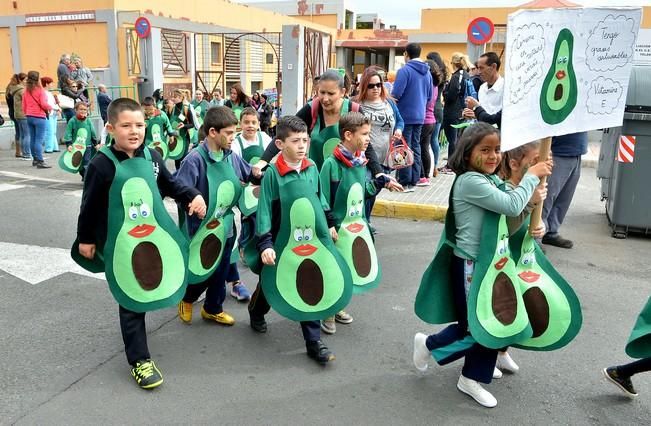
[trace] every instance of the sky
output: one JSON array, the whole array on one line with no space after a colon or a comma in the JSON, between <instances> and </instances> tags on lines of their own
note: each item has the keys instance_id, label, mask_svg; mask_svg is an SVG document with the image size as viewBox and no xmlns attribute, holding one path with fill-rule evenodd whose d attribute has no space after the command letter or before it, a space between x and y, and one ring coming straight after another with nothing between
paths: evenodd
<instances>
[{"instance_id":1,"label":"sky","mask_svg":"<svg viewBox=\"0 0 651 426\"><path fill-rule=\"evenodd\" d=\"M400 28L409 29L420 27L420 10L426 8L496 7L513 7L527 2L530 0L407 0L403 2L394 0L351 0L350 3L355 13L369 13L378 12L386 25L396 25ZM636 5L651 6L651 0L569 0L575 3L587 6L631 6ZM240 2L252 3L256 0L236 0ZM320 0L306 0L310 3L318 3ZM405 8L405 4L409 4L409 8Z\"/></svg>"}]
</instances>

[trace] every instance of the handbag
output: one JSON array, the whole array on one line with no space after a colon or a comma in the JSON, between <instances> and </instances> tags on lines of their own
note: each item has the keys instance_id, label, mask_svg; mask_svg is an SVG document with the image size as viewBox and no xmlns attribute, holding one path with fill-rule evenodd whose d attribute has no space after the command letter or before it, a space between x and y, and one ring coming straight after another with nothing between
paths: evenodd
<instances>
[{"instance_id":1,"label":"handbag","mask_svg":"<svg viewBox=\"0 0 651 426\"><path fill-rule=\"evenodd\" d=\"M59 105L62 109L73 109L75 105L75 101L72 98L62 94L58 94L57 97Z\"/></svg>"},{"instance_id":2,"label":"handbag","mask_svg":"<svg viewBox=\"0 0 651 426\"><path fill-rule=\"evenodd\" d=\"M391 169L396 170L408 167L414 164L414 156L412 151L402 135L400 138L392 138L389 145L389 149L386 158L386 162Z\"/></svg>"}]
</instances>

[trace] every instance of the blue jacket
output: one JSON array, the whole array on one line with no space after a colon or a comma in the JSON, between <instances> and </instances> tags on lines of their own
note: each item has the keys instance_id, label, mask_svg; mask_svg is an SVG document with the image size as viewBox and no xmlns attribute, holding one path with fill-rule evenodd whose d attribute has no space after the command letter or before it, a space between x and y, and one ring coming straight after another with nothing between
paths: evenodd
<instances>
[{"instance_id":1,"label":"blue jacket","mask_svg":"<svg viewBox=\"0 0 651 426\"><path fill-rule=\"evenodd\" d=\"M425 116L426 105L431 100L433 93L433 83L429 67L425 62L414 60L410 60L405 66L398 71L393 87L392 96L397 99L397 106L406 125L423 124Z\"/></svg>"},{"instance_id":2,"label":"blue jacket","mask_svg":"<svg viewBox=\"0 0 651 426\"><path fill-rule=\"evenodd\" d=\"M394 132L399 129L402 132L404 129L405 123L399 110L397 104L393 100L389 99L387 99L389 104L392 108L395 119L395 125L393 129L393 133Z\"/></svg>"},{"instance_id":3,"label":"blue jacket","mask_svg":"<svg viewBox=\"0 0 651 426\"><path fill-rule=\"evenodd\" d=\"M553 137L552 142L551 149L554 156L563 157L577 157L587 153L588 143L588 132L579 132L576 133Z\"/></svg>"}]
</instances>

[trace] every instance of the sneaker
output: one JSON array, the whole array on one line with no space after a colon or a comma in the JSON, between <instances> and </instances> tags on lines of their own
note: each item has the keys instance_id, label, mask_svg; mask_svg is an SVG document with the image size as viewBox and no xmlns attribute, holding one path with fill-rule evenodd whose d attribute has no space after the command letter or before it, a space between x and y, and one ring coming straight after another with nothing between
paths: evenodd
<instances>
[{"instance_id":1,"label":"sneaker","mask_svg":"<svg viewBox=\"0 0 651 426\"><path fill-rule=\"evenodd\" d=\"M35 167L38 163L40 161L33 159L32 160L32 166Z\"/></svg>"},{"instance_id":2,"label":"sneaker","mask_svg":"<svg viewBox=\"0 0 651 426\"><path fill-rule=\"evenodd\" d=\"M519 367L510 356L508 352L498 352L496 366L499 370L514 374L519 371Z\"/></svg>"},{"instance_id":3,"label":"sneaker","mask_svg":"<svg viewBox=\"0 0 651 426\"><path fill-rule=\"evenodd\" d=\"M232 284L232 288L230 292L232 297L239 301L248 301L251 299L251 295L248 289L242 281L237 281Z\"/></svg>"},{"instance_id":4,"label":"sneaker","mask_svg":"<svg viewBox=\"0 0 651 426\"><path fill-rule=\"evenodd\" d=\"M501 379L503 376L503 374L501 370L496 367L494 369L493 375L493 379Z\"/></svg>"},{"instance_id":5,"label":"sneaker","mask_svg":"<svg viewBox=\"0 0 651 426\"><path fill-rule=\"evenodd\" d=\"M337 313L336 313L334 318L336 322L343 324L349 324L353 322L353 317L348 313L342 310Z\"/></svg>"},{"instance_id":6,"label":"sneaker","mask_svg":"<svg viewBox=\"0 0 651 426\"><path fill-rule=\"evenodd\" d=\"M336 328L335 317L330 317L320 321L320 326L322 331L328 334L335 334L336 332Z\"/></svg>"},{"instance_id":7,"label":"sneaker","mask_svg":"<svg viewBox=\"0 0 651 426\"><path fill-rule=\"evenodd\" d=\"M404 185L404 190L401 192L406 193L411 193L415 192L415 190L413 186L407 185L405 187Z\"/></svg>"},{"instance_id":8,"label":"sneaker","mask_svg":"<svg viewBox=\"0 0 651 426\"><path fill-rule=\"evenodd\" d=\"M563 238L559 235L552 235L546 234L542 239L543 244L555 246L560 248L571 249L573 246L573 241Z\"/></svg>"},{"instance_id":9,"label":"sneaker","mask_svg":"<svg viewBox=\"0 0 651 426\"><path fill-rule=\"evenodd\" d=\"M33 160L31 156L27 155L28 156L22 156L20 159L24 161L31 161Z\"/></svg>"},{"instance_id":10,"label":"sneaker","mask_svg":"<svg viewBox=\"0 0 651 426\"><path fill-rule=\"evenodd\" d=\"M327 347L323 342L319 340L319 341L306 342L307 355L321 365L325 365L329 362L335 360L335 356Z\"/></svg>"},{"instance_id":11,"label":"sneaker","mask_svg":"<svg viewBox=\"0 0 651 426\"><path fill-rule=\"evenodd\" d=\"M178 314L181 321L187 324L190 324L192 320L193 310L193 304L191 303L185 302L181 300L178 305Z\"/></svg>"},{"instance_id":12,"label":"sneaker","mask_svg":"<svg viewBox=\"0 0 651 426\"><path fill-rule=\"evenodd\" d=\"M43 161L39 161L38 163L37 161L36 168L39 169L48 169L52 167Z\"/></svg>"},{"instance_id":13,"label":"sneaker","mask_svg":"<svg viewBox=\"0 0 651 426\"><path fill-rule=\"evenodd\" d=\"M429 186L430 186L430 184L429 179L425 178L420 178L416 184L416 186L422 187Z\"/></svg>"},{"instance_id":14,"label":"sneaker","mask_svg":"<svg viewBox=\"0 0 651 426\"><path fill-rule=\"evenodd\" d=\"M131 370L131 374L139 386L144 389L152 389L159 386L163 383L163 378L161 373L158 369L153 361L149 359L137 361Z\"/></svg>"},{"instance_id":15,"label":"sneaker","mask_svg":"<svg viewBox=\"0 0 651 426\"><path fill-rule=\"evenodd\" d=\"M419 371L423 372L427 371L429 361L431 354L426 345L427 336L422 333L416 333L414 337L413 354L413 361L414 365Z\"/></svg>"},{"instance_id":16,"label":"sneaker","mask_svg":"<svg viewBox=\"0 0 651 426\"><path fill-rule=\"evenodd\" d=\"M488 408L492 408L497 405L497 401L495 397L481 386L477 381L469 379L460 374L460 376L457 385L458 390L468 395L481 405Z\"/></svg>"},{"instance_id":17,"label":"sneaker","mask_svg":"<svg viewBox=\"0 0 651 426\"><path fill-rule=\"evenodd\" d=\"M250 315L250 325L253 330L259 333L266 333L267 331L267 325L266 321L264 317L258 318L256 318Z\"/></svg>"},{"instance_id":18,"label":"sneaker","mask_svg":"<svg viewBox=\"0 0 651 426\"><path fill-rule=\"evenodd\" d=\"M610 382L617 386L620 390L630 398L638 397L638 394L634 388L632 383L630 377L623 377L618 374L616 367L609 367L602 370L605 378Z\"/></svg>"},{"instance_id":19,"label":"sneaker","mask_svg":"<svg viewBox=\"0 0 651 426\"><path fill-rule=\"evenodd\" d=\"M205 320L209 320L214 321L220 324L230 326L234 325L235 321L233 317L224 311L220 313L216 314L208 314L202 306L201 311L201 317Z\"/></svg>"}]
</instances>

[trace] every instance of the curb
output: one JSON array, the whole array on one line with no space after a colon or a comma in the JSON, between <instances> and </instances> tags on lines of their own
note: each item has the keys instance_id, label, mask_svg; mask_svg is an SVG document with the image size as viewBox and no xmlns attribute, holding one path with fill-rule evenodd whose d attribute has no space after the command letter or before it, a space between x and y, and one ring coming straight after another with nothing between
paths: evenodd
<instances>
[{"instance_id":1,"label":"curb","mask_svg":"<svg viewBox=\"0 0 651 426\"><path fill-rule=\"evenodd\" d=\"M373 216L392 218L437 221L443 222L448 210L446 206L434 205L428 205L393 201L377 200L372 211Z\"/></svg>"}]
</instances>

